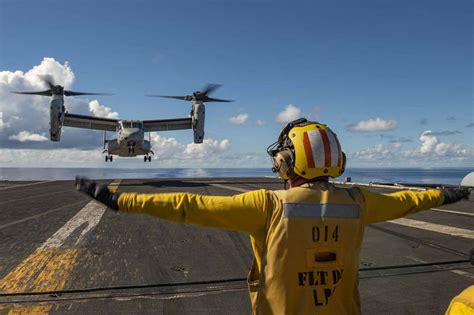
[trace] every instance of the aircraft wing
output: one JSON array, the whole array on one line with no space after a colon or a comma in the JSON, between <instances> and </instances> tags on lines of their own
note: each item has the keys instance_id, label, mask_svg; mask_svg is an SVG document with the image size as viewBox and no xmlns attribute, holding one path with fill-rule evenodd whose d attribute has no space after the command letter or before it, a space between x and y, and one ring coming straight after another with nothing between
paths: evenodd
<instances>
[{"instance_id":1,"label":"aircraft wing","mask_svg":"<svg viewBox=\"0 0 474 315\"><path fill-rule=\"evenodd\" d=\"M109 131L116 131L118 121L117 119L101 118L102 117L87 116L75 114L65 113L64 121L63 125L66 126L79 128L100 130Z\"/></svg>"},{"instance_id":2,"label":"aircraft wing","mask_svg":"<svg viewBox=\"0 0 474 315\"><path fill-rule=\"evenodd\" d=\"M178 118L174 119L152 120L143 120L143 127L145 132L160 131L176 130L185 129L192 129L192 118Z\"/></svg>"}]
</instances>

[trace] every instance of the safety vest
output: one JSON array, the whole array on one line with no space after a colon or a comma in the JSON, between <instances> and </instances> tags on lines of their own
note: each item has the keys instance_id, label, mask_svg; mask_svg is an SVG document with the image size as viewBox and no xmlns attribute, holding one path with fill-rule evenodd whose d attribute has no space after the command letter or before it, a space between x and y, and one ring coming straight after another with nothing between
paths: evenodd
<instances>
[{"instance_id":1,"label":"safety vest","mask_svg":"<svg viewBox=\"0 0 474 315\"><path fill-rule=\"evenodd\" d=\"M327 183L309 184L283 191L274 191L274 202L273 210L268 216L266 237L262 254L262 264L260 273L255 259L248 278L249 290L254 314L360 314L360 302L358 290L358 258L364 231L363 216L363 198L356 190L339 188Z\"/></svg>"}]
</instances>

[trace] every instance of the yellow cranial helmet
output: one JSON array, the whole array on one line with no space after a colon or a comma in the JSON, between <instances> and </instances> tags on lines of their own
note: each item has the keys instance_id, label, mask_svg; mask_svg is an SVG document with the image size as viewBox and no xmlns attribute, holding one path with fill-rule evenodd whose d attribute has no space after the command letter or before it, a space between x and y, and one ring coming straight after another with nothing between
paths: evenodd
<instances>
[{"instance_id":1,"label":"yellow cranial helmet","mask_svg":"<svg viewBox=\"0 0 474 315\"><path fill-rule=\"evenodd\" d=\"M281 177L286 180L299 176L307 179L311 179L319 177L339 177L344 171L346 159L336 135L330 128L323 124L308 121L304 118L300 118L287 124L282 130L277 141L268 147L267 151L273 160L273 171L278 172Z\"/></svg>"}]
</instances>

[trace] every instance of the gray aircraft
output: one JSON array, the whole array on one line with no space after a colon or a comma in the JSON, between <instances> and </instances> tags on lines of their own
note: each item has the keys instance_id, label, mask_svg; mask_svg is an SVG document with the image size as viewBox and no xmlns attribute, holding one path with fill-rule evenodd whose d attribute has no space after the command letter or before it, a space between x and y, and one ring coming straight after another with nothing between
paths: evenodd
<instances>
[{"instance_id":1,"label":"gray aircraft","mask_svg":"<svg viewBox=\"0 0 474 315\"><path fill-rule=\"evenodd\" d=\"M207 96L217 89L220 85L212 84L208 84L202 92L198 91L186 96L173 96L147 95L153 97L163 97L183 100L188 101L192 101L192 108L190 117L182 118L147 120L123 120L81 115L68 113L64 105L64 96L95 95L109 95L101 93L78 92L65 90L62 86L53 84L54 82L50 76L41 78L48 84L49 89L44 91L28 92L11 92L17 94L51 96L50 107L50 141L60 141L62 126L99 130L104 131L103 143L104 147L105 161L113 162L113 155L124 157L134 157L138 155L144 155L144 162L151 162L151 154L153 154L149 133L149 140L145 140L145 132L180 130L181 129L193 129L194 137L194 143L202 143L204 138L205 106L204 102L231 102L230 100L216 99ZM116 132L116 138L112 139L107 139L106 134L107 131Z\"/></svg>"}]
</instances>

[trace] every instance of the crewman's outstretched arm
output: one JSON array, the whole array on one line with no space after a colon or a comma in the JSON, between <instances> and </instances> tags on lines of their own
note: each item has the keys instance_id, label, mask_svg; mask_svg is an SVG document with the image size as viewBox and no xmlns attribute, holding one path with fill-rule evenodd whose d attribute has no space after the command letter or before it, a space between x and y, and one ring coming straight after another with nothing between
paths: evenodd
<instances>
[{"instance_id":1,"label":"crewman's outstretched arm","mask_svg":"<svg viewBox=\"0 0 474 315\"><path fill-rule=\"evenodd\" d=\"M436 189L432 189L425 191L403 191L387 194L379 194L362 188L358 188L365 200L365 218L366 224L390 220L402 217L409 214L441 205L444 201L444 196L442 191Z\"/></svg>"},{"instance_id":2,"label":"crewman's outstretched arm","mask_svg":"<svg viewBox=\"0 0 474 315\"><path fill-rule=\"evenodd\" d=\"M184 223L190 223L210 227L216 227L241 231L254 235L265 228L266 219L266 215L270 198L267 198L267 194L271 192L262 189L232 196L212 196L183 193L142 194L134 193L121 193L118 199L119 210L124 212L143 213L164 219Z\"/></svg>"}]
</instances>

